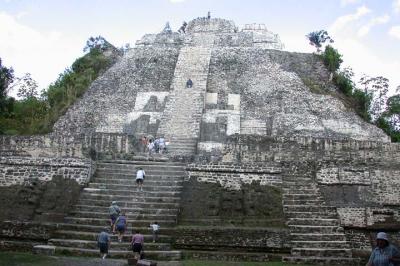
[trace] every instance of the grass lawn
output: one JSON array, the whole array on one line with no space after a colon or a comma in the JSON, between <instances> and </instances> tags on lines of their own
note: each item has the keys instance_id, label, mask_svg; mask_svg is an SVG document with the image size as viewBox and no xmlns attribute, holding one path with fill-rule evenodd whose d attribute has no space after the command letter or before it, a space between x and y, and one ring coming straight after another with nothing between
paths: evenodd
<instances>
[{"instance_id":1,"label":"grass lawn","mask_svg":"<svg viewBox=\"0 0 400 266\"><path fill-rule=\"evenodd\" d=\"M182 260L183 266L289 266L293 265L300 266L311 266L309 265L291 264L280 262L233 262L213 261L206 261L188 260L184 260L183 262Z\"/></svg>"},{"instance_id":2,"label":"grass lawn","mask_svg":"<svg viewBox=\"0 0 400 266\"><path fill-rule=\"evenodd\" d=\"M100 258L68 257L56 257L40 255L35 255L31 253L13 252L4 252L0 251L0 266L47 266L72 265L70 266L79 265L92 266L99 265L99 259ZM235 262L213 261L187 260L184 260L180 262L180 266L290 266L295 264L290 264L279 262ZM117 261L107 260L100 264L103 265L128 265L123 261ZM296 264L296 266L305 266L307 265L302 265Z\"/></svg>"},{"instance_id":3,"label":"grass lawn","mask_svg":"<svg viewBox=\"0 0 400 266\"><path fill-rule=\"evenodd\" d=\"M36 255L30 253L10 252L0 252L0 265L3 266L26 266L37 265L50 266L55 265L55 263L56 259L48 256Z\"/></svg>"}]
</instances>

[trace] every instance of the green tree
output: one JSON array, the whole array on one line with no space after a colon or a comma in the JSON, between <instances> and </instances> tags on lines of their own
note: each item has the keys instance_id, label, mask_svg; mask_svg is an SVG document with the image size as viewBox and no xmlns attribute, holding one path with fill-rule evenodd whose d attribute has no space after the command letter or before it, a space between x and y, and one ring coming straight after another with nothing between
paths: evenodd
<instances>
[{"instance_id":1,"label":"green tree","mask_svg":"<svg viewBox=\"0 0 400 266\"><path fill-rule=\"evenodd\" d=\"M10 98L7 94L9 89L10 83L11 85L14 80L15 76L14 77L14 72L12 68L8 68L2 65L2 61L0 57L0 116L5 116L9 114L12 110L14 99Z\"/></svg>"},{"instance_id":2,"label":"green tree","mask_svg":"<svg viewBox=\"0 0 400 266\"><path fill-rule=\"evenodd\" d=\"M35 97L38 95L37 91L38 85L36 81L32 78L30 73L26 73L23 77L18 79L18 83L16 85L18 88L17 96L22 98L25 99L33 97Z\"/></svg>"},{"instance_id":3,"label":"green tree","mask_svg":"<svg viewBox=\"0 0 400 266\"><path fill-rule=\"evenodd\" d=\"M381 76L375 77L370 77L364 75L359 82L364 88L365 93L368 93L372 95L372 99L369 111L372 117L372 121L376 121L381 116L384 111L385 113L385 107L387 99L387 95L389 86L389 80Z\"/></svg>"},{"instance_id":4,"label":"green tree","mask_svg":"<svg viewBox=\"0 0 400 266\"><path fill-rule=\"evenodd\" d=\"M342 59L342 55L335 49L332 46L328 45L325 48L325 50L323 56L323 60L328 69L331 73L333 73L338 70L340 66L343 61Z\"/></svg>"},{"instance_id":5,"label":"green tree","mask_svg":"<svg viewBox=\"0 0 400 266\"><path fill-rule=\"evenodd\" d=\"M325 30L320 30L318 31L310 32L310 33L306 35L306 36L309 41L310 45L311 45L317 48L317 53L319 53L321 52L321 48L325 42L333 43L334 41L329 35L327 31Z\"/></svg>"}]
</instances>

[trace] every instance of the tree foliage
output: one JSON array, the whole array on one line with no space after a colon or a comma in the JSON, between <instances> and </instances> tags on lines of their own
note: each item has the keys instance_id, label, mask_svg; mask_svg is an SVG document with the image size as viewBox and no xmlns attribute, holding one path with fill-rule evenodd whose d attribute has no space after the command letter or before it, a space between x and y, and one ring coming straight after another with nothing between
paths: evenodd
<instances>
[{"instance_id":1,"label":"tree foliage","mask_svg":"<svg viewBox=\"0 0 400 266\"><path fill-rule=\"evenodd\" d=\"M9 85L13 82L14 78L14 72L12 68L8 68L2 65L2 61L0 57L0 116L5 116L10 112L11 112L14 99L8 97L7 94Z\"/></svg>"},{"instance_id":2,"label":"tree foliage","mask_svg":"<svg viewBox=\"0 0 400 266\"><path fill-rule=\"evenodd\" d=\"M333 73L339 69L341 64L343 61L342 59L342 55L335 49L332 46L328 45L325 47L325 51L322 56L323 56L323 60L326 66L331 73Z\"/></svg>"},{"instance_id":3,"label":"tree foliage","mask_svg":"<svg viewBox=\"0 0 400 266\"><path fill-rule=\"evenodd\" d=\"M333 43L334 41L329 35L327 31L325 30L321 30L317 31L311 32L305 36L308 38L310 45L311 45L317 48L317 52L321 52L321 48L325 42Z\"/></svg>"},{"instance_id":4,"label":"tree foliage","mask_svg":"<svg viewBox=\"0 0 400 266\"><path fill-rule=\"evenodd\" d=\"M46 133L50 131L54 123L67 109L78 98L82 96L94 79L95 79L115 62L112 53L115 52L119 55L119 51L102 37L100 36L95 38L90 37L84 49L89 52L82 57L75 60L72 66L59 75L58 79L47 88L39 97L37 94L37 84L32 78L30 74L26 74L23 78L15 78L16 81L14 85L18 88L18 96L22 98L15 102L11 111L8 116L0 116L0 134L35 134ZM9 85L14 78L12 69L1 70L6 74L1 76L2 85L1 89L9 87Z\"/></svg>"}]
</instances>

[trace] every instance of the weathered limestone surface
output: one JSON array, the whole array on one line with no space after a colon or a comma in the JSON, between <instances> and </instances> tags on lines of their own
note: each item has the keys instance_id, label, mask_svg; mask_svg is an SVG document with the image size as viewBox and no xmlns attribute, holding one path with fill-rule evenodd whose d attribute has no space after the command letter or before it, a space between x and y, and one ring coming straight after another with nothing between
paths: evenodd
<instances>
[{"instance_id":1,"label":"weathered limestone surface","mask_svg":"<svg viewBox=\"0 0 400 266\"><path fill-rule=\"evenodd\" d=\"M165 93L169 91L179 50L174 43L168 46L139 46L131 50L119 61L94 82L82 98L77 102L67 112L54 126L54 131L59 135L77 135L88 132L116 132L114 133L132 132L131 125L137 118L146 115L138 113L145 109L138 106L146 106L143 102L143 93L149 93L155 96L159 91L163 97L157 99L162 105L166 95ZM140 102L136 106L136 98L139 97ZM152 100L150 96L147 101L148 103ZM161 111L159 107L157 111Z\"/></svg>"},{"instance_id":2,"label":"weathered limestone surface","mask_svg":"<svg viewBox=\"0 0 400 266\"><path fill-rule=\"evenodd\" d=\"M148 176L155 183L145 192L143 220L135 221L144 227L154 218L167 215L153 212L154 201L165 206L171 200L174 205L173 215L180 209L178 217L168 217L167 225L196 226L175 231L177 247L202 250L205 241L209 247L265 252L271 249L286 252L289 247L293 256L287 260L313 262L328 265L349 265L353 262L351 248L363 254L374 242L375 230L388 230L395 243L400 241L400 145L388 143L389 139L381 130L363 121L339 100L335 86L329 82L329 73L316 55L284 52L279 37L262 26L248 25L241 32L231 20L199 18L189 23L185 34L164 31L158 34L145 35L136 46L93 83L86 93L54 126L54 132L46 136L0 137L0 201L3 208L0 218L12 218L15 205L21 211L18 220L60 220L76 201L82 187L90 178L93 166L88 158L134 158L144 147L138 142L142 135L165 136L171 141L170 154L172 158L177 154L196 160L183 171L158 169L165 158L152 162L154 173ZM133 171L118 160L111 169L99 171L98 182L81 194L81 206L76 205L75 214L66 218L70 232L58 232L61 239L51 240L61 246L76 245L75 228L91 230L80 236L84 247L92 249L87 255L97 254L94 236L105 221L106 207L115 197L132 210L139 197L131 191ZM176 175L181 179L187 173L186 179L173 183L181 196L180 203L175 194L159 184ZM187 78L194 80L193 89L184 89ZM101 203L102 213L92 211L93 206ZM180 253L171 252L169 258L180 258ZM275 226L284 228L280 230L264 229ZM262 260L269 259L261 255L252 254ZM211 224L222 228L205 228ZM161 201L153 195L164 195ZM132 196L136 201L124 201ZM221 258L227 254L214 255ZM192 256L207 256L201 253ZM110 187L104 191L104 184ZM310 232L313 238L309 244ZM124 249L124 243L117 247Z\"/></svg>"},{"instance_id":3,"label":"weathered limestone surface","mask_svg":"<svg viewBox=\"0 0 400 266\"><path fill-rule=\"evenodd\" d=\"M33 180L46 181L50 181L55 176L62 176L66 179L71 179L82 185L88 183L93 171L91 161L86 159L62 158L41 158L19 157L0 157L0 186L20 185L22 184L29 183Z\"/></svg>"},{"instance_id":4,"label":"weathered limestone surface","mask_svg":"<svg viewBox=\"0 0 400 266\"><path fill-rule=\"evenodd\" d=\"M103 75L95 81L84 96L56 124L54 128L56 136L76 136L80 134L93 132L161 135L169 133L171 138L175 140L183 137L199 139L203 142L215 142L224 143L226 137L235 134L254 134L272 136L309 136L322 138L368 140L387 142L388 138L381 130L363 121L337 98L330 95L336 93L336 89L329 81L329 74L318 57L314 55L284 52L278 36L270 32L262 25L248 25L240 32L231 20L199 18L189 22L185 34L166 32L144 36L137 45ZM194 85L191 91L184 90L187 78L193 79ZM220 134L213 134L215 127ZM187 116L178 119L182 113Z\"/></svg>"}]
</instances>

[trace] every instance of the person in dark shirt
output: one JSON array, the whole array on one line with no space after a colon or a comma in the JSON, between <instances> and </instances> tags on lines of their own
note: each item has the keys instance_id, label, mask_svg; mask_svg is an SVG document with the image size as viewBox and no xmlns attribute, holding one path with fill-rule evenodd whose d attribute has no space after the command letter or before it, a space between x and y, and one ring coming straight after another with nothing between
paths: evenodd
<instances>
[{"instance_id":1,"label":"person in dark shirt","mask_svg":"<svg viewBox=\"0 0 400 266\"><path fill-rule=\"evenodd\" d=\"M100 234L98 236L98 246L100 250L100 254L102 258L103 259L105 259L107 257L109 248L111 243L111 241L110 236L108 232L108 228L104 228Z\"/></svg>"},{"instance_id":2,"label":"person in dark shirt","mask_svg":"<svg viewBox=\"0 0 400 266\"><path fill-rule=\"evenodd\" d=\"M118 234L118 241L121 242L122 242L123 236L126 229L127 223L127 219L124 212L117 219L114 226L114 232L115 230Z\"/></svg>"},{"instance_id":3,"label":"person in dark shirt","mask_svg":"<svg viewBox=\"0 0 400 266\"><path fill-rule=\"evenodd\" d=\"M188 88L192 88L193 84L193 81L189 78L186 83L186 87Z\"/></svg>"}]
</instances>

